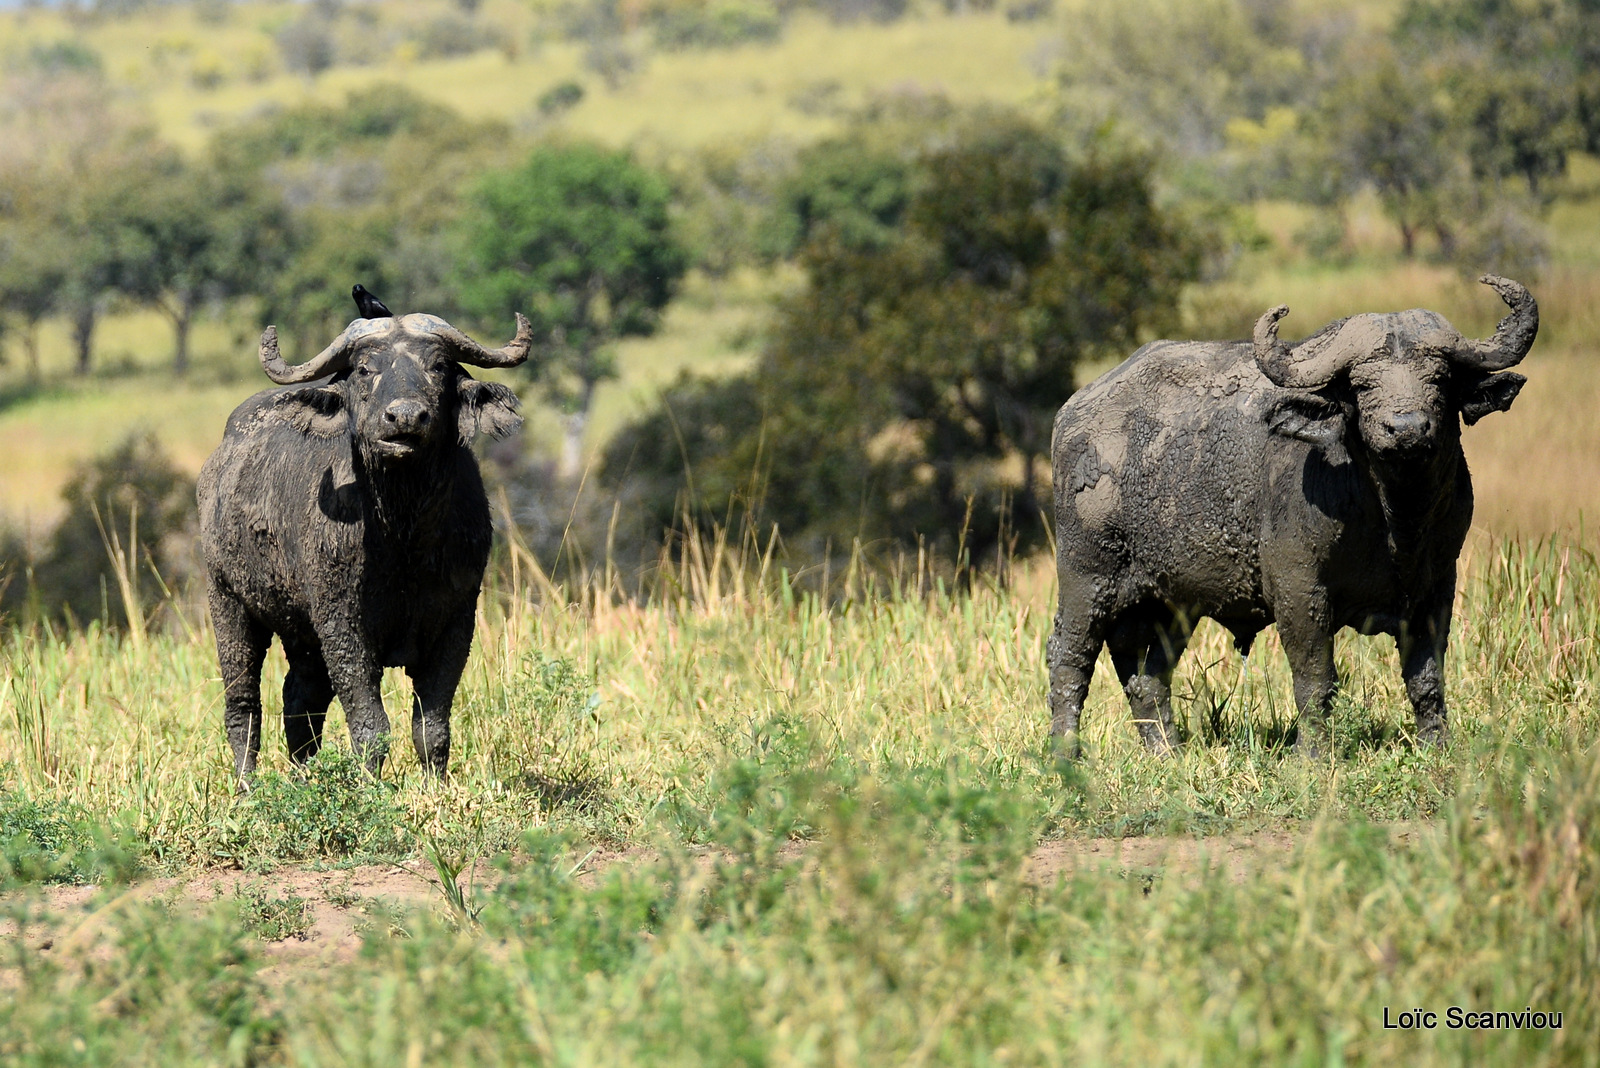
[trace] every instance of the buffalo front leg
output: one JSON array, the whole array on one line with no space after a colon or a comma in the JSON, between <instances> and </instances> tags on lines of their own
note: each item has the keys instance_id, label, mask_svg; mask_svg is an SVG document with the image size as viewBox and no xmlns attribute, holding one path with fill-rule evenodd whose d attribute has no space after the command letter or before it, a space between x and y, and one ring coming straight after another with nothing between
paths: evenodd
<instances>
[{"instance_id":1,"label":"buffalo front leg","mask_svg":"<svg viewBox=\"0 0 1600 1068\"><path fill-rule=\"evenodd\" d=\"M208 597L212 616L224 693L224 725L234 760L236 780L241 789L247 789L256 769L260 749L262 718L260 691L260 672L271 637L270 631L253 619L243 604L213 582Z\"/></svg>"},{"instance_id":2,"label":"buffalo front leg","mask_svg":"<svg viewBox=\"0 0 1600 1068\"><path fill-rule=\"evenodd\" d=\"M1454 574L1428 601L1428 609L1416 614L1402 625L1396 638L1403 678L1414 713L1417 743L1421 745L1443 745L1447 739L1447 711L1444 694L1443 668L1451 622L1454 593Z\"/></svg>"},{"instance_id":3,"label":"buffalo front leg","mask_svg":"<svg viewBox=\"0 0 1600 1068\"><path fill-rule=\"evenodd\" d=\"M382 669L366 642L355 637L355 627L335 622L317 628L328 676L345 712L353 752L364 761L369 771L376 776L381 770L390 745L390 723L382 702L381 691Z\"/></svg>"},{"instance_id":4,"label":"buffalo front leg","mask_svg":"<svg viewBox=\"0 0 1600 1068\"><path fill-rule=\"evenodd\" d=\"M419 763L425 772L443 778L447 771L451 742L451 713L455 694L469 654L474 625L473 614L469 611L438 638L422 663L407 669L413 681L412 738Z\"/></svg>"},{"instance_id":5,"label":"buffalo front leg","mask_svg":"<svg viewBox=\"0 0 1600 1068\"><path fill-rule=\"evenodd\" d=\"M1279 633L1289 661L1298 716L1296 748L1302 755L1313 758L1320 757L1330 744L1327 719L1338 691L1339 681L1335 663L1333 635L1326 628L1304 620L1279 618Z\"/></svg>"},{"instance_id":6,"label":"buffalo front leg","mask_svg":"<svg viewBox=\"0 0 1600 1068\"><path fill-rule=\"evenodd\" d=\"M286 642L284 647L290 668L283 685L283 712L286 742L291 760L298 764L308 763L321 748L326 712L333 695L333 687L319 649Z\"/></svg>"},{"instance_id":7,"label":"buffalo front leg","mask_svg":"<svg viewBox=\"0 0 1600 1068\"><path fill-rule=\"evenodd\" d=\"M1101 616L1089 583L1063 574L1059 609L1046 647L1050 681L1051 737L1059 753L1075 760L1081 753L1079 730L1082 707L1089 690L1094 666L1103 642Z\"/></svg>"}]
</instances>

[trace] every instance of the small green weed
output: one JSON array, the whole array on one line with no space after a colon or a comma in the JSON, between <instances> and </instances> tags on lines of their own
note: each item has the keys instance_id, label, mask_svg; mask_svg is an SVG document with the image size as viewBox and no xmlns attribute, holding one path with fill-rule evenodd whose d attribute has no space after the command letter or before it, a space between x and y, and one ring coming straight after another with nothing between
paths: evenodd
<instances>
[{"instance_id":1,"label":"small green weed","mask_svg":"<svg viewBox=\"0 0 1600 1068\"><path fill-rule=\"evenodd\" d=\"M517 728L506 733L495 755L496 770L501 779L536 795L545 811L563 809L581 817L601 817L609 806L609 784L597 766L593 751L602 702L595 675L581 671L570 659L533 653L517 665L505 688L506 713Z\"/></svg>"},{"instance_id":2,"label":"small green weed","mask_svg":"<svg viewBox=\"0 0 1600 1068\"><path fill-rule=\"evenodd\" d=\"M842 759L830 762L804 723L795 718L779 716L763 724L753 724L730 759L698 783L687 773L676 778L674 791L663 810L668 827L689 843L714 843L742 855L769 854L785 841L814 835L813 808L819 797L850 780L852 771Z\"/></svg>"},{"instance_id":3,"label":"small green weed","mask_svg":"<svg viewBox=\"0 0 1600 1068\"><path fill-rule=\"evenodd\" d=\"M265 941L274 942L293 937L303 940L313 923L308 900L292 893L282 897L272 896L263 884L253 883L248 885L242 884L235 889L233 900L244 929Z\"/></svg>"},{"instance_id":4,"label":"small green weed","mask_svg":"<svg viewBox=\"0 0 1600 1068\"><path fill-rule=\"evenodd\" d=\"M349 910L357 907L365 900L363 896L351 890L348 883L342 886L326 890L324 895L326 900L334 907L341 910Z\"/></svg>"}]
</instances>

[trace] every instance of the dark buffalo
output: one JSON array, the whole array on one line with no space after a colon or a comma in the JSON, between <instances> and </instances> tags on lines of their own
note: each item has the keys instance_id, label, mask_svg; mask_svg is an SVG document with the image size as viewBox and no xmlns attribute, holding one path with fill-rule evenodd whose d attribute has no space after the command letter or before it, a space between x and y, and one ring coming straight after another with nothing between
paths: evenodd
<instances>
[{"instance_id":1,"label":"dark buffalo","mask_svg":"<svg viewBox=\"0 0 1600 1068\"><path fill-rule=\"evenodd\" d=\"M260 670L273 634L279 635L290 667L283 689L285 734L291 759L303 763L319 750L327 705L336 693L347 716L353 746L375 772L387 753L389 725L379 691L384 667L403 666L413 681L412 739L423 768L442 775L449 760L451 706L473 635L476 603L493 533L488 504L470 442L481 431L500 437L520 426L517 397L503 386L474 380L462 366L507 367L523 363L531 343L531 327L519 314L515 339L501 349L489 350L435 316L414 313L400 318L356 319L327 349L305 364L290 367L280 358L275 328L268 327L259 344L262 367L280 387L257 393L231 413L222 442L204 466L198 484L201 537L225 696L225 723L240 782L247 782L257 763L261 733Z\"/></svg>"},{"instance_id":2,"label":"dark buffalo","mask_svg":"<svg viewBox=\"0 0 1600 1068\"><path fill-rule=\"evenodd\" d=\"M1469 424L1510 407L1526 379L1503 371L1526 356L1538 330L1538 307L1525 288L1512 280L1484 277L1512 309L1488 341L1464 339L1442 316L1421 309L1337 320L1293 347L1277 340L1277 324L1288 308L1276 307L1258 321L1253 342L1154 342L1076 394L1057 414L1052 449L1060 602L1048 648L1053 732L1075 754L1081 708L1100 647L1107 644L1144 741L1159 752L1173 744L1170 675L1196 621L1209 616L1231 631L1242 653L1261 629L1276 621L1292 670L1302 749L1314 753L1325 739L1326 715L1338 686L1333 637L1343 627L1395 636L1419 741L1443 741L1447 717L1441 669L1451 620L1457 558L1470 524L1474 501L1457 416Z\"/></svg>"}]
</instances>

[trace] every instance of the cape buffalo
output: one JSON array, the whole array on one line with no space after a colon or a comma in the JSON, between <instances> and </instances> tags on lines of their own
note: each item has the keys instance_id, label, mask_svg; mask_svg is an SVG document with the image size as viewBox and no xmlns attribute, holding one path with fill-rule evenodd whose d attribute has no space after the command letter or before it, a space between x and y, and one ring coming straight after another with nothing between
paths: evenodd
<instances>
[{"instance_id":1,"label":"cape buffalo","mask_svg":"<svg viewBox=\"0 0 1600 1068\"><path fill-rule=\"evenodd\" d=\"M1060 601L1048 648L1053 733L1075 755L1081 708L1101 645L1107 645L1146 746L1164 752L1174 743L1169 679L1195 622L1209 616L1231 631L1244 654L1258 631L1276 621L1293 676L1301 750L1314 754L1325 741L1326 715L1338 686L1332 638L1343 627L1395 636L1420 742L1441 742L1447 730L1442 668L1450 624L1458 555L1471 521L1473 497L1457 416L1469 424L1510 407L1526 379L1508 369L1527 355L1538 329L1538 305L1523 286L1506 278L1483 277L1512 309L1488 341L1464 339L1443 317L1424 309L1339 319L1292 347L1276 337L1286 306L1269 310L1256 324L1253 342L1152 342L1072 397L1056 415L1052 449Z\"/></svg>"},{"instance_id":2,"label":"cape buffalo","mask_svg":"<svg viewBox=\"0 0 1600 1068\"><path fill-rule=\"evenodd\" d=\"M516 396L504 386L474 380L461 365L508 367L523 363L531 344L531 324L519 313L515 338L503 348L489 350L434 315L412 314L400 318L356 319L321 353L301 366L288 366L279 354L275 327L265 329L258 352L262 366L278 387L258 393L237 407L198 481L201 541L225 695L225 724L241 785L247 785L257 762L261 733L260 670L273 633L280 637L290 669L282 689L285 733L291 759L306 762L320 747L326 708L336 692L346 713L353 747L376 773L387 751L389 724L379 692L383 667L403 666L413 681L412 739L423 769L443 775L449 759L451 703L470 648L477 599L493 533L486 496L469 443L479 431L502 437L521 424Z\"/></svg>"}]
</instances>

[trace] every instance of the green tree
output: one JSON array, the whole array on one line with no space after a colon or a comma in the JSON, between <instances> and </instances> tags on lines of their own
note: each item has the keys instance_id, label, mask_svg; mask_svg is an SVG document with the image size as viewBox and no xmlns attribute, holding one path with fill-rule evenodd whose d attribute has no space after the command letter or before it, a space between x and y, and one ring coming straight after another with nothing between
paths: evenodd
<instances>
[{"instance_id":1,"label":"green tree","mask_svg":"<svg viewBox=\"0 0 1600 1068\"><path fill-rule=\"evenodd\" d=\"M782 256L792 256L824 227L832 227L836 239L852 246L880 247L892 240L909 204L916 167L913 154L879 142L857 131L846 137L825 140L801 152L794 174L780 186L776 207L765 236L769 250Z\"/></svg>"},{"instance_id":2,"label":"green tree","mask_svg":"<svg viewBox=\"0 0 1600 1068\"><path fill-rule=\"evenodd\" d=\"M582 440L597 384L616 375L611 346L620 338L652 334L687 265L687 253L672 231L669 187L664 179L636 163L628 154L585 144L540 146L520 166L484 175L472 191L462 224L458 300L485 330L503 330L517 311L528 314L534 325L541 371L552 399L568 411L560 469L566 477L579 470Z\"/></svg>"},{"instance_id":3,"label":"green tree","mask_svg":"<svg viewBox=\"0 0 1600 1068\"><path fill-rule=\"evenodd\" d=\"M189 364L189 335L194 316L204 301L235 298L256 291L282 264L288 241L286 212L255 175L221 169L208 160L190 164L175 152L152 152L119 181L108 231L113 237L117 289L134 300L153 306L171 321L174 331L173 370L181 375Z\"/></svg>"},{"instance_id":4,"label":"green tree","mask_svg":"<svg viewBox=\"0 0 1600 1068\"><path fill-rule=\"evenodd\" d=\"M354 314L349 287L359 280L398 312L424 310L453 315L460 310L447 277L455 254L451 236L461 205L459 193L486 169L505 162L511 138L501 124L472 122L399 86L382 85L349 94L341 104L308 104L267 115L219 135L212 149L226 188L263 176L276 201L286 206L283 236L290 252L259 288L264 316L278 325L290 352L316 353Z\"/></svg>"},{"instance_id":5,"label":"green tree","mask_svg":"<svg viewBox=\"0 0 1600 1068\"><path fill-rule=\"evenodd\" d=\"M1414 256L1418 234L1428 228L1447 229L1450 222L1444 210L1445 196L1459 157L1451 141L1449 121L1424 77L1383 42L1375 42L1370 52L1352 60L1322 99L1316 128L1331 150L1332 163L1343 173L1343 187L1350 192L1365 180L1375 188L1385 209L1401 231L1404 255Z\"/></svg>"},{"instance_id":6,"label":"green tree","mask_svg":"<svg viewBox=\"0 0 1600 1068\"><path fill-rule=\"evenodd\" d=\"M117 283L130 197L159 175L161 162L172 155L136 117L121 110L95 65L46 66L9 77L0 92L18 105L0 111L0 237L21 260L2 269L5 307L26 326L46 312L63 315L69 321L76 351L75 370L82 375L90 371L94 332L100 314ZM53 295L45 305L46 286Z\"/></svg>"},{"instance_id":7,"label":"green tree","mask_svg":"<svg viewBox=\"0 0 1600 1068\"><path fill-rule=\"evenodd\" d=\"M40 377L38 330L41 321L56 312L69 270L70 250L43 202L42 192L13 179L0 210L0 312L15 326L23 347L27 377L35 381Z\"/></svg>"},{"instance_id":8,"label":"green tree","mask_svg":"<svg viewBox=\"0 0 1600 1068\"><path fill-rule=\"evenodd\" d=\"M662 505L687 490L704 512L721 518L738 498L812 549L885 539L907 545L920 537L952 549L962 527L975 554L1008 541L1012 514L1031 536L1048 491L1047 456L1052 415L1073 389L1075 366L1085 358L1124 350L1172 319L1181 284L1197 274L1200 244L1189 228L1155 203L1150 160L1094 146L1074 160L1047 133L1013 115L985 113L966 122L954 139L917 157L910 196L901 223L884 243L868 244L843 239L838 225L823 226L801 252L808 285L780 308L772 340L749 376L717 383L684 380L663 395L663 409L623 432L606 452L605 479L656 512L650 519L665 526L676 517Z\"/></svg>"},{"instance_id":9,"label":"green tree","mask_svg":"<svg viewBox=\"0 0 1600 1068\"><path fill-rule=\"evenodd\" d=\"M1460 147L1477 177L1492 179L1520 176L1536 198L1549 180L1565 173L1569 153L1585 146L1583 95L1590 76L1585 59L1600 57L1600 9L1585 0L1410 0L1397 19L1394 37L1410 63L1426 74L1433 88L1444 98Z\"/></svg>"},{"instance_id":10,"label":"green tree","mask_svg":"<svg viewBox=\"0 0 1600 1068\"><path fill-rule=\"evenodd\" d=\"M1067 120L1093 126L1108 118L1118 120L1126 134L1186 159L1206 157L1222 148L1227 123L1238 118L1260 119L1269 108L1296 102L1315 84L1308 70L1326 32L1314 12L1294 12L1287 3L1264 0L1121 0L1117 3L1091 4L1073 16L1072 31L1061 38L1062 53L1056 73L1062 110Z\"/></svg>"}]
</instances>

